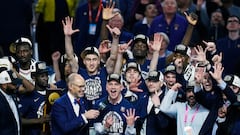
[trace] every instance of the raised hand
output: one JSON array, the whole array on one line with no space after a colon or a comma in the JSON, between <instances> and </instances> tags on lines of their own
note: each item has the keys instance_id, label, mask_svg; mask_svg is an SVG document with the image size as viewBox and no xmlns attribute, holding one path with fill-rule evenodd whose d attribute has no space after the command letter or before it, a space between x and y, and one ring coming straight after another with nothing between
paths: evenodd
<instances>
[{"instance_id":1,"label":"raised hand","mask_svg":"<svg viewBox=\"0 0 240 135\"><path fill-rule=\"evenodd\" d=\"M203 47L198 45L197 47L194 47L195 52L196 50L197 57L191 58L194 60L200 62L206 62L207 58L206 60L206 53L207 49L203 49Z\"/></svg>"},{"instance_id":2,"label":"raised hand","mask_svg":"<svg viewBox=\"0 0 240 135\"><path fill-rule=\"evenodd\" d=\"M133 40L132 39L127 43L126 43L119 45L119 47L118 52L121 53L127 52L125 51L128 49L131 44Z\"/></svg>"},{"instance_id":3,"label":"raised hand","mask_svg":"<svg viewBox=\"0 0 240 135\"><path fill-rule=\"evenodd\" d=\"M155 33L154 35L154 39L153 44L150 45L151 48L155 51L159 52L162 44L163 38L160 34L161 33Z\"/></svg>"},{"instance_id":4,"label":"raised hand","mask_svg":"<svg viewBox=\"0 0 240 135\"><path fill-rule=\"evenodd\" d=\"M63 28L65 37L66 36L70 36L76 32L79 32L79 29L77 29L73 30L72 27L73 22L73 18L70 18L69 16L64 18L66 19L64 20L62 20Z\"/></svg>"},{"instance_id":5,"label":"raised hand","mask_svg":"<svg viewBox=\"0 0 240 135\"><path fill-rule=\"evenodd\" d=\"M52 60L54 61L58 61L60 59L61 53L58 51L54 51L56 52L53 52L51 56L52 56Z\"/></svg>"},{"instance_id":6,"label":"raised hand","mask_svg":"<svg viewBox=\"0 0 240 135\"><path fill-rule=\"evenodd\" d=\"M108 25L106 25L106 26L111 34L113 38L116 38L120 36L121 32L117 27L112 28Z\"/></svg>"},{"instance_id":7,"label":"raised hand","mask_svg":"<svg viewBox=\"0 0 240 135\"><path fill-rule=\"evenodd\" d=\"M151 97L151 99L155 107L159 107L160 105L160 100L158 94L158 92L156 90L155 92Z\"/></svg>"},{"instance_id":8,"label":"raised hand","mask_svg":"<svg viewBox=\"0 0 240 135\"><path fill-rule=\"evenodd\" d=\"M177 91L183 86L179 83L175 83L171 88L172 90Z\"/></svg>"},{"instance_id":9,"label":"raised hand","mask_svg":"<svg viewBox=\"0 0 240 135\"><path fill-rule=\"evenodd\" d=\"M216 44L213 42L207 42L203 40L202 42L206 45L206 50L210 52L215 52L216 50Z\"/></svg>"},{"instance_id":10,"label":"raised hand","mask_svg":"<svg viewBox=\"0 0 240 135\"><path fill-rule=\"evenodd\" d=\"M111 41L107 40L103 40L100 44L99 48L98 49L100 53L100 54L104 54L110 51L111 49L109 45L110 43L111 45Z\"/></svg>"},{"instance_id":11,"label":"raised hand","mask_svg":"<svg viewBox=\"0 0 240 135\"><path fill-rule=\"evenodd\" d=\"M143 82L139 81L140 79L141 78L132 80L131 81L129 85L129 87L130 91L135 92L143 92L143 90L138 88L138 86Z\"/></svg>"},{"instance_id":12,"label":"raised hand","mask_svg":"<svg viewBox=\"0 0 240 135\"><path fill-rule=\"evenodd\" d=\"M106 4L106 8L103 7L102 16L103 20L108 20L112 18L116 15L120 13L113 13L114 5L115 7L115 2L111 2L113 1L111 0L108 2L107 0Z\"/></svg>"},{"instance_id":13,"label":"raised hand","mask_svg":"<svg viewBox=\"0 0 240 135\"><path fill-rule=\"evenodd\" d=\"M184 14L189 24L194 25L192 26L196 25L198 18L198 17L195 13L191 13L188 15L185 11Z\"/></svg>"},{"instance_id":14,"label":"raised hand","mask_svg":"<svg viewBox=\"0 0 240 135\"><path fill-rule=\"evenodd\" d=\"M213 69L214 67L214 72L211 71L209 72L212 77L219 83L224 80L222 80L222 75L224 68L223 66L222 68L222 63L215 63Z\"/></svg>"},{"instance_id":15,"label":"raised hand","mask_svg":"<svg viewBox=\"0 0 240 135\"><path fill-rule=\"evenodd\" d=\"M221 63L222 59L222 52L218 55L214 55L212 59L212 61L214 64L217 63Z\"/></svg>"},{"instance_id":16,"label":"raised hand","mask_svg":"<svg viewBox=\"0 0 240 135\"><path fill-rule=\"evenodd\" d=\"M124 112L123 114L126 119L127 125L129 126L133 126L135 122L137 119L138 117L139 119L139 116L135 116L135 109L129 108L131 109L128 109L126 110L127 114L127 116Z\"/></svg>"}]
</instances>

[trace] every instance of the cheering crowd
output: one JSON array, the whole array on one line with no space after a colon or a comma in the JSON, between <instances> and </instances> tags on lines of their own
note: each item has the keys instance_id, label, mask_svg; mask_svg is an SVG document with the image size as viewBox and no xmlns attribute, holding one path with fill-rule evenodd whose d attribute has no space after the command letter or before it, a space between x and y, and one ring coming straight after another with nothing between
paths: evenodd
<instances>
[{"instance_id":1,"label":"cheering crowd","mask_svg":"<svg viewBox=\"0 0 240 135\"><path fill-rule=\"evenodd\" d=\"M108 0L69 1L61 0L53 2L42 0L37 0L35 7L36 17L34 22L38 28L36 35L39 48L39 60L33 59L35 43L26 35L18 37L6 48L11 50L5 51L6 47L2 46L3 52L0 62L0 135L96 135L101 134L120 135L240 135L240 54L240 38L239 34L240 26L240 8L231 0L216 0L212 1L204 0L165 0L161 1L147 0Z\"/></svg>"}]
</instances>

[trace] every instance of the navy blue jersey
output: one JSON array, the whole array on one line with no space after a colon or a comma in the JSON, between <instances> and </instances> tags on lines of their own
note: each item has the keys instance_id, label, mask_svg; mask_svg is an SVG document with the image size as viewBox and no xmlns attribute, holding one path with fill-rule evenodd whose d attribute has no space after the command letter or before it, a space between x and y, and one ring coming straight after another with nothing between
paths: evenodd
<instances>
[{"instance_id":1,"label":"navy blue jersey","mask_svg":"<svg viewBox=\"0 0 240 135\"><path fill-rule=\"evenodd\" d=\"M146 59L144 63L141 65L140 64L141 70L141 74L144 80L145 80L148 74L150 66L151 60ZM165 57L163 58L159 58L158 61L157 67L157 71L160 71L164 69L166 64L166 58ZM131 59L127 60L130 61L134 61Z\"/></svg>"},{"instance_id":2,"label":"navy blue jersey","mask_svg":"<svg viewBox=\"0 0 240 135\"><path fill-rule=\"evenodd\" d=\"M19 110L22 117L22 118L31 119L35 119L39 118L43 116L43 110L45 103L45 98L46 96L39 93L39 92L35 90L30 93L25 94L19 97L20 101L19 102ZM42 130L42 124L33 124L23 130L24 134L25 135L39 135L41 130Z\"/></svg>"},{"instance_id":3,"label":"navy blue jersey","mask_svg":"<svg viewBox=\"0 0 240 135\"><path fill-rule=\"evenodd\" d=\"M87 70L80 67L79 74L81 74L85 80L85 96L87 100L92 102L93 103L97 100L101 98L106 96L107 94L106 87L107 75L108 75L105 67L103 68L101 68L97 74L92 76L88 75Z\"/></svg>"},{"instance_id":4,"label":"navy blue jersey","mask_svg":"<svg viewBox=\"0 0 240 135\"><path fill-rule=\"evenodd\" d=\"M108 96L97 101L95 105L94 104L94 108L100 110L100 114L98 118L97 118L95 122L100 122L103 124L104 124L108 116L112 116L114 121L112 126L110 128L108 133L111 134L120 134L118 135L124 134L126 126L127 126L126 120L123 114L126 114L126 110L132 108L134 108L131 103L126 100L127 99L122 98L122 100L118 103L115 105L109 103L108 98ZM104 108L103 106L102 104L104 104Z\"/></svg>"},{"instance_id":5,"label":"navy blue jersey","mask_svg":"<svg viewBox=\"0 0 240 135\"><path fill-rule=\"evenodd\" d=\"M57 82L54 84L58 87L56 88L60 88L63 89L63 94L66 94L68 90L67 82L65 80L61 80Z\"/></svg>"}]
</instances>

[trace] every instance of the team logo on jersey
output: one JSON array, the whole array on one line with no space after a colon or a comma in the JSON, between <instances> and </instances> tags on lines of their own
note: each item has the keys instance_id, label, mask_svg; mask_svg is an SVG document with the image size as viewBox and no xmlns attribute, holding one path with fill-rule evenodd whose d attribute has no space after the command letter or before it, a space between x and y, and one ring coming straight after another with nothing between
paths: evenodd
<instances>
[{"instance_id":1,"label":"team logo on jersey","mask_svg":"<svg viewBox=\"0 0 240 135\"><path fill-rule=\"evenodd\" d=\"M113 124L110 128L108 134L111 135L116 135L123 134L123 128L124 130L123 123L124 123L121 116L116 112L115 111L111 111L109 112L105 115L105 116L103 120L103 124L107 123L106 122L107 118L112 117L113 121Z\"/></svg>"},{"instance_id":2,"label":"team logo on jersey","mask_svg":"<svg viewBox=\"0 0 240 135\"><path fill-rule=\"evenodd\" d=\"M45 104L45 101L43 101L39 106L37 113L38 117L39 118L43 116L43 112Z\"/></svg>"},{"instance_id":3,"label":"team logo on jersey","mask_svg":"<svg viewBox=\"0 0 240 135\"><path fill-rule=\"evenodd\" d=\"M94 100L100 98L100 97L102 94L102 92L101 81L99 77L95 77L95 79L92 79L90 78L86 80L85 91L85 96L87 99L88 100Z\"/></svg>"}]
</instances>

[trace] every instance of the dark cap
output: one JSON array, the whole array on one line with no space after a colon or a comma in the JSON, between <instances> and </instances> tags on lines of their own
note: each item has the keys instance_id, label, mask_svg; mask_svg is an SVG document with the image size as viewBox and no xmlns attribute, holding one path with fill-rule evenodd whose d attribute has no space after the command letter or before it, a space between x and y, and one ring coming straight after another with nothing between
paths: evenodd
<instances>
[{"instance_id":1,"label":"dark cap","mask_svg":"<svg viewBox=\"0 0 240 135\"><path fill-rule=\"evenodd\" d=\"M121 83L121 76L118 74L113 73L113 74L108 75L107 80L109 82L114 80L115 81L119 83Z\"/></svg>"},{"instance_id":2,"label":"dark cap","mask_svg":"<svg viewBox=\"0 0 240 135\"><path fill-rule=\"evenodd\" d=\"M86 55L90 54L94 54L98 56L99 58L100 56L100 54L97 48L95 47L88 47L84 49L81 54L81 58L84 59Z\"/></svg>"},{"instance_id":3,"label":"dark cap","mask_svg":"<svg viewBox=\"0 0 240 135\"><path fill-rule=\"evenodd\" d=\"M150 71L148 74L146 79L149 81L158 82L159 81L163 82L163 76L161 72L155 71Z\"/></svg>"},{"instance_id":4,"label":"dark cap","mask_svg":"<svg viewBox=\"0 0 240 135\"><path fill-rule=\"evenodd\" d=\"M31 66L31 71L32 75L46 73L48 72L48 70L45 62L41 61L37 61L39 62L34 62Z\"/></svg>"},{"instance_id":5,"label":"dark cap","mask_svg":"<svg viewBox=\"0 0 240 135\"><path fill-rule=\"evenodd\" d=\"M190 48L182 44L179 44L175 46L174 53L181 53L179 54L190 56L191 55L191 51Z\"/></svg>"},{"instance_id":6,"label":"dark cap","mask_svg":"<svg viewBox=\"0 0 240 135\"><path fill-rule=\"evenodd\" d=\"M124 69L126 69L124 71L126 72L129 68L133 68L137 70L137 71L141 73L141 69L139 64L133 61L131 62L129 62L126 64Z\"/></svg>"},{"instance_id":7,"label":"dark cap","mask_svg":"<svg viewBox=\"0 0 240 135\"><path fill-rule=\"evenodd\" d=\"M233 85L236 86L240 88L240 78L238 76L234 75L227 75L224 77L224 81L229 85Z\"/></svg>"},{"instance_id":8,"label":"dark cap","mask_svg":"<svg viewBox=\"0 0 240 135\"><path fill-rule=\"evenodd\" d=\"M176 69L175 65L170 64L170 65L167 66L164 71L164 75L168 74L166 73L171 73L176 74L177 72L176 73Z\"/></svg>"}]
</instances>

